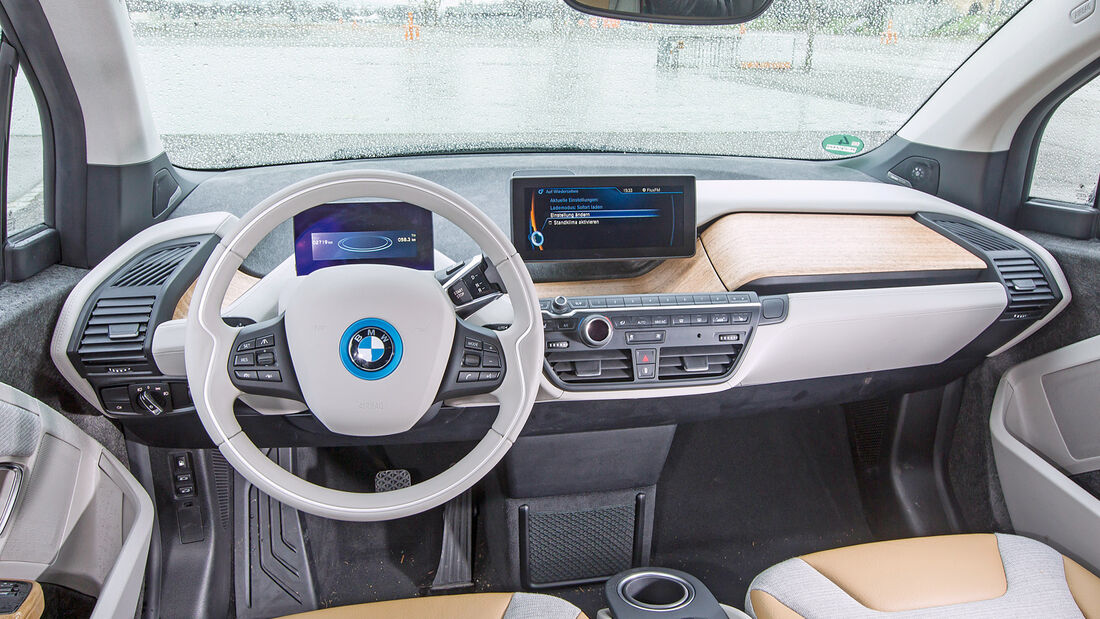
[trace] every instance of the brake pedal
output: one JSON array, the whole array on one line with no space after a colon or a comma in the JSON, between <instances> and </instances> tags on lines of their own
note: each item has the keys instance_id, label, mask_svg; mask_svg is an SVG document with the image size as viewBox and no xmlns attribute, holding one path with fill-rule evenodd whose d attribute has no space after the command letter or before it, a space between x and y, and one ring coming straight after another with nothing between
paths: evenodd
<instances>
[{"instance_id":1,"label":"brake pedal","mask_svg":"<svg viewBox=\"0 0 1100 619\"><path fill-rule=\"evenodd\" d=\"M440 559L431 590L436 591L448 590L473 586L472 567L473 508L471 491L467 490L444 505L444 526Z\"/></svg>"},{"instance_id":2,"label":"brake pedal","mask_svg":"<svg viewBox=\"0 0 1100 619\"><path fill-rule=\"evenodd\" d=\"M375 476L375 492L384 492L402 489L411 486L412 481L410 472L406 469L385 469L377 472Z\"/></svg>"}]
</instances>

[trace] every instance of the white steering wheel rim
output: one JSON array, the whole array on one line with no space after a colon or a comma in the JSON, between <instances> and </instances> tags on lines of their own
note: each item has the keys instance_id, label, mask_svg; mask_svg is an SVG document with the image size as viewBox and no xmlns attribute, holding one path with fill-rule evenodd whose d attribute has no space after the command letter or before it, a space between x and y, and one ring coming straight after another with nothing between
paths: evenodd
<instances>
[{"instance_id":1,"label":"white steering wheel rim","mask_svg":"<svg viewBox=\"0 0 1100 619\"><path fill-rule=\"evenodd\" d=\"M186 350L187 375L198 415L215 445L238 472L265 493L290 506L319 516L352 521L389 520L419 513L442 504L474 485L501 460L521 431L535 402L542 368L543 336L538 300L530 275L505 234L483 212L454 192L419 177L388 171L349 170L319 175L287 187L257 204L226 233L213 251L197 281L187 321ZM233 277L245 258L270 231L300 212L321 204L356 198L378 198L402 201L420 206L451 221L473 239L496 268L506 288L515 314L512 326L498 333L507 369L502 386L491 394L500 403L499 414L485 437L459 462L436 476L403 489L380 493L354 493L323 487L304 480L274 463L244 434L233 413L233 403L241 393L232 384L226 368L236 330L221 321L221 303Z\"/></svg>"}]
</instances>

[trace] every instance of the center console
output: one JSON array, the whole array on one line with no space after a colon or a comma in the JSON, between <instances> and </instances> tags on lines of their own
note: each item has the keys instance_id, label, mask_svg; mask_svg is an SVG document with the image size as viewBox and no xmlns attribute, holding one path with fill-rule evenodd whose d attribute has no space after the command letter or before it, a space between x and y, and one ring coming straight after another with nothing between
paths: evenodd
<instances>
[{"instance_id":1,"label":"center console","mask_svg":"<svg viewBox=\"0 0 1100 619\"><path fill-rule=\"evenodd\" d=\"M632 389L722 382L734 372L757 325L783 321L787 311L786 296L762 297L753 292L726 292L721 293L628 295L571 297L560 296L540 301L545 332L546 375L560 388L575 391L614 388Z\"/></svg>"},{"instance_id":2,"label":"center console","mask_svg":"<svg viewBox=\"0 0 1100 619\"><path fill-rule=\"evenodd\" d=\"M734 619L748 616L738 610L721 604L706 586L697 578L685 572L666 568L636 568L616 575L605 584L605 593L608 609L599 612L598 619L643 619L660 617L664 619Z\"/></svg>"}]
</instances>

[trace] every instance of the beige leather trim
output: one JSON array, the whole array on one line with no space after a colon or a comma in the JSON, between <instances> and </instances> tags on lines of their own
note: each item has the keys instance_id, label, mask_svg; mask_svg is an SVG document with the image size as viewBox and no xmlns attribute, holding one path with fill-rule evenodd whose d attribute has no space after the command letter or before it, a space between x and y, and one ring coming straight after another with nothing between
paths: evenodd
<instances>
[{"instance_id":1,"label":"beige leather trim","mask_svg":"<svg viewBox=\"0 0 1100 619\"><path fill-rule=\"evenodd\" d=\"M1095 575L1071 559L1064 558L1065 573L1067 582L1072 596L1086 619L1100 619L1100 578Z\"/></svg>"},{"instance_id":2,"label":"beige leather trim","mask_svg":"<svg viewBox=\"0 0 1100 619\"><path fill-rule=\"evenodd\" d=\"M757 590L752 590L749 595L752 607L753 613L757 619L804 619L802 616L780 602L771 595L763 591Z\"/></svg>"},{"instance_id":3,"label":"beige leather trim","mask_svg":"<svg viewBox=\"0 0 1100 619\"><path fill-rule=\"evenodd\" d=\"M867 608L885 612L898 612L992 599L1004 595L1007 590L1007 583L995 534L972 534L916 538L871 543L814 553L801 558Z\"/></svg>"},{"instance_id":4,"label":"beige leather trim","mask_svg":"<svg viewBox=\"0 0 1100 619\"><path fill-rule=\"evenodd\" d=\"M503 617L512 598L512 593L480 593L414 598L337 607L290 615L296 619L387 619L397 617L412 619L499 619Z\"/></svg>"}]
</instances>

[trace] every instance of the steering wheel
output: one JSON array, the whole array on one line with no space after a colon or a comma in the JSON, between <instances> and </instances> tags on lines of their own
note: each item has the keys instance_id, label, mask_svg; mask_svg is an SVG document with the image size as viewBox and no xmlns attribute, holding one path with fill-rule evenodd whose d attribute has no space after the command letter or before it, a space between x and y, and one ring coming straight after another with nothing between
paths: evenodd
<instances>
[{"instance_id":1,"label":"steering wheel","mask_svg":"<svg viewBox=\"0 0 1100 619\"><path fill-rule=\"evenodd\" d=\"M473 486L501 460L523 428L535 400L542 366L543 338L538 301L530 275L505 234L477 207L448 189L418 177L394 172L355 170L320 175L295 184L266 198L223 234L198 279L186 323L186 371L197 412L208 434L231 465L245 478L273 498L308 513L341 520L374 521L404 517L436 507ZM390 199L417 205L451 221L471 237L498 273L514 310L514 322L501 332L485 329L461 319L433 273L395 266L354 264L324 268L295 279L295 288L284 296L284 311L275 319L243 327L231 327L223 321L220 309L229 284L245 258L268 233L295 215L319 204L364 197ZM499 411L489 431L466 456L436 476L402 489L372 493L347 492L316 485L282 468L266 456L242 430L234 414L234 402L245 393L299 400L328 430L345 435L378 436L406 432L445 398L486 393L499 404ZM486 372L462 371L463 358L473 352L486 357L499 350L500 369ZM271 355L262 371L236 370L240 355Z\"/></svg>"}]
</instances>

